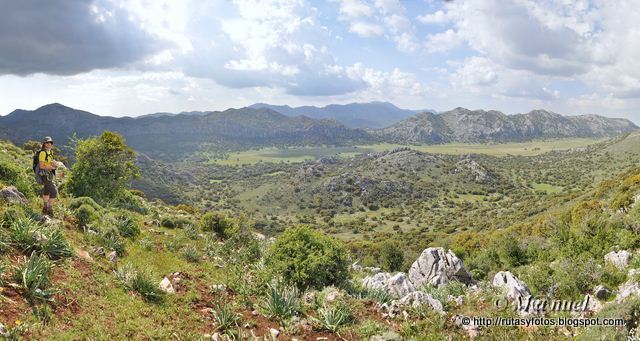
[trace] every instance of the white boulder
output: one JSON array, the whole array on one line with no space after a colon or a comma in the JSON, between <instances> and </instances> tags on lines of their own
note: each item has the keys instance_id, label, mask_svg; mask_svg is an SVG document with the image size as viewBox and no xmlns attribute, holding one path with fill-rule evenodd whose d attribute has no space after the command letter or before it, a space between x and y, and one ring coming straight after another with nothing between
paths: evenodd
<instances>
[{"instance_id":1,"label":"white boulder","mask_svg":"<svg viewBox=\"0 0 640 341\"><path fill-rule=\"evenodd\" d=\"M520 280L516 277L510 272L506 271L500 271L495 275L492 283L494 287L502 288L505 293L506 298L512 300L516 300L519 298L525 298L531 296L530 290L525 283Z\"/></svg>"},{"instance_id":2,"label":"white boulder","mask_svg":"<svg viewBox=\"0 0 640 341\"><path fill-rule=\"evenodd\" d=\"M628 264L632 256L632 253L628 251L624 250L618 252L614 251L613 251L605 255L605 261L610 263L617 267L619 269L623 269L628 266Z\"/></svg>"},{"instance_id":3,"label":"white boulder","mask_svg":"<svg viewBox=\"0 0 640 341\"><path fill-rule=\"evenodd\" d=\"M435 286L439 286L444 285L453 280L466 284L470 284L472 280L471 276L464 267L462 261L450 250L446 251L440 247L435 248L426 248L412 265L409 271L409 278L414 285L418 287L428 284Z\"/></svg>"},{"instance_id":4,"label":"white boulder","mask_svg":"<svg viewBox=\"0 0 640 341\"><path fill-rule=\"evenodd\" d=\"M362 286L370 290L381 290L387 293L391 296L395 298L403 297L410 293L417 291L415 287L407 277L405 273L398 273L394 275L385 272L382 272L366 277L362 280Z\"/></svg>"}]
</instances>

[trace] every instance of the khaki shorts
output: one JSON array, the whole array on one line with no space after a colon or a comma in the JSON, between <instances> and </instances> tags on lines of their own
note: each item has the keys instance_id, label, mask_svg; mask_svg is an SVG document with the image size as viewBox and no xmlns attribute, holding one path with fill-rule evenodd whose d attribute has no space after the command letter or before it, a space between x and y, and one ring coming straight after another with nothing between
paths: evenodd
<instances>
[{"instance_id":1,"label":"khaki shorts","mask_svg":"<svg viewBox=\"0 0 640 341\"><path fill-rule=\"evenodd\" d=\"M51 198L57 198L57 196L58 192L56 187L52 180L49 180L47 176L41 176L42 181L44 186L43 193L43 195L48 196Z\"/></svg>"}]
</instances>

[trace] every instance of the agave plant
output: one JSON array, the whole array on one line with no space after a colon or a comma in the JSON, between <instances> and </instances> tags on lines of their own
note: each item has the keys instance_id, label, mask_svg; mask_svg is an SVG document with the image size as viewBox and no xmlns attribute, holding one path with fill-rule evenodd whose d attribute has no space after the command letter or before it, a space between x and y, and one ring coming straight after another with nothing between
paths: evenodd
<instances>
[{"instance_id":1,"label":"agave plant","mask_svg":"<svg viewBox=\"0 0 640 341\"><path fill-rule=\"evenodd\" d=\"M283 320L295 316L300 310L299 291L295 288L290 288L276 284L270 284L267 291L267 295L261 306L268 317Z\"/></svg>"},{"instance_id":2,"label":"agave plant","mask_svg":"<svg viewBox=\"0 0 640 341\"><path fill-rule=\"evenodd\" d=\"M138 292L144 299L150 302L158 303L162 302L164 295L157 284L146 273L138 271L130 264L125 264L117 269L115 272L116 277L121 284L126 290L130 290Z\"/></svg>"},{"instance_id":3,"label":"agave plant","mask_svg":"<svg viewBox=\"0 0 640 341\"><path fill-rule=\"evenodd\" d=\"M343 303L339 303L333 306L326 306L326 305L318 310L318 317L312 320L317 324L323 329L328 330L332 332L336 332L340 328L353 322L354 321L354 317L352 313L347 306Z\"/></svg>"},{"instance_id":4,"label":"agave plant","mask_svg":"<svg viewBox=\"0 0 640 341\"><path fill-rule=\"evenodd\" d=\"M212 314L216 322L216 330L221 332L225 332L234 329L238 327L239 318L238 314L234 312L231 306L217 302L213 307Z\"/></svg>"},{"instance_id":5,"label":"agave plant","mask_svg":"<svg viewBox=\"0 0 640 341\"><path fill-rule=\"evenodd\" d=\"M41 252L46 254L50 259L59 259L71 257L73 253L71 249L62 232L58 230L49 230L43 232L44 238L40 242L39 248Z\"/></svg>"},{"instance_id":6,"label":"agave plant","mask_svg":"<svg viewBox=\"0 0 640 341\"><path fill-rule=\"evenodd\" d=\"M16 268L14 279L24 290L28 300L32 301L36 299L51 300L52 296L58 291L54 289L49 288L52 264L46 256L33 252L26 262Z\"/></svg>"}]
</instances>

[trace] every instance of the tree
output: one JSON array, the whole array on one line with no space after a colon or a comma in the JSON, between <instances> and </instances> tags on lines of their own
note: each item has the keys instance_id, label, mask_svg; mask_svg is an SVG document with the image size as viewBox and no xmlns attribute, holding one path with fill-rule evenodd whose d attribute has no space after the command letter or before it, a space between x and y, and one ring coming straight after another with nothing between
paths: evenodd
<instances>
[{"instance_id":1,"label":"tree","mask_svg":"<svg viewBox=\"0 0 640 341\"><path fill-rule=\"evenodd\" d=\"M125 144L125 139L119 134L105 130L99 137L91 137L84 140L76 140L75 150L76 160L72 168L72 173L68 183L68 191L76 196L87 196L102 204L124 198L127 183L135 177L139 176L139 170L135 163L135 152Z\"/></svg>"}]
</instances>

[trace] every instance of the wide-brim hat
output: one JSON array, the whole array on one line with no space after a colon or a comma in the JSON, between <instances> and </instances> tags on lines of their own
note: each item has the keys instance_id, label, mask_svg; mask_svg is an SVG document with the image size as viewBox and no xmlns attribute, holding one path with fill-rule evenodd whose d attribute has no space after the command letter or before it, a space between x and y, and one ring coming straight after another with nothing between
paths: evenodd
<instances>
[{"instance_id":1,"label":"wide-brim hat","mask_svg":"<svg viewBox=\"0 0 640 341\"><path fill-rule=\"evenodd\" d=\"M53 143L53 139L50 137L48 136L43 139L43 143L47 143L49 142Z\"/></svg>"}]
</instances>

